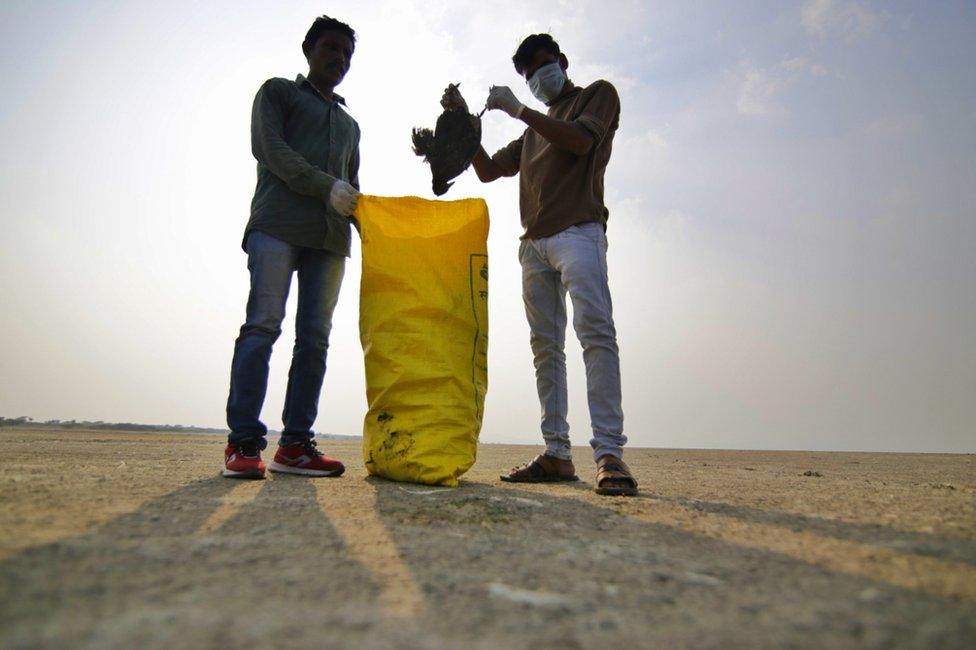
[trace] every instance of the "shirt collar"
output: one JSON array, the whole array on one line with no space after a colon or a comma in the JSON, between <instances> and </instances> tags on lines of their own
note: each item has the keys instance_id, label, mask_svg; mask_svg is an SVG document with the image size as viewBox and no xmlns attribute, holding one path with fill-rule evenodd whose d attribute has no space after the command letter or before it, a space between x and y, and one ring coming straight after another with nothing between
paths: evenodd
<instances>
[{"instance_id":1,"label":"shirt collar","mask_svg":"<svg viewBox=\"0 0 976 650\"><path fill-rule=\"evenodd\" d=\"M321 94L304 75L298 74L295 81L298 86L306 85L313 90L316 94L325 99ZM334 92L333 93L333 100L344 106L346 106L345 98Z\"/></svg>"},{"instance_id":2,"label":"shirt collar","mask_svg":"<svg viewBox=\"0 0 976 650\"><path fill-rule=\"evenodd\" d=\"M546 105L550 108L581 91L581 88L575 85L571 80L567 78L564 85L563 89L559 94L559 95Z\"/></svg>"}]
</instances>

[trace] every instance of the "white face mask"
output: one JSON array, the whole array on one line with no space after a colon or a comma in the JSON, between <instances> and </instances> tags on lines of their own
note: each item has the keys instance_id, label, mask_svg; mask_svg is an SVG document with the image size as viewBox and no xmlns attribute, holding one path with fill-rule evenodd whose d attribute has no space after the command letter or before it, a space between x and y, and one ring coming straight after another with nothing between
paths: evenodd
<instances>
[{"instance_id":1,"label":"white face mask","mask_svg":"<svg viewBox=\"0 0 976 650\"><path fill-rule=\"evenodd\" d=\"M538 68L531 78L527 82L531 93L540 101L547 104L557 97L562 90L566 80L566 76L558 62L554 62Z\"/></svg>"}]
</instances>

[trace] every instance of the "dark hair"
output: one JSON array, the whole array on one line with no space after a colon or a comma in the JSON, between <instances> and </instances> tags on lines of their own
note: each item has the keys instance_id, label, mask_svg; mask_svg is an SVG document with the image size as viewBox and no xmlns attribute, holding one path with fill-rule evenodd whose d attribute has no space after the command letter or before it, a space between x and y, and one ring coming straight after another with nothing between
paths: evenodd
<instances>
[{"instance_id":1,"label":"dark hair","mask_svg":"<svg viewBox=\"0 0 976 650\"><path fill-rule=\"evenodd\" d=\"M534 34L525 38L519 46L512 58L516 71L521 75L525 69L531 64L537 51L541 49L545 50L557 56L560 54L560 49L558 44L554 40L550 34Z\"/></svg>"},{"instance_id":2,"label":"dark hair","mask_svg":"<svg viewBox=\"0 0 976 650\"><path fill-rule=\"evenodd\" d=\"M303 42L302 47L303 51L314 48L319 38L327 31L337 31L347 36L355 47L356 36L354 30L347 24L325 15L316 18L307 33Z\"/></svg>"}]
</instances>

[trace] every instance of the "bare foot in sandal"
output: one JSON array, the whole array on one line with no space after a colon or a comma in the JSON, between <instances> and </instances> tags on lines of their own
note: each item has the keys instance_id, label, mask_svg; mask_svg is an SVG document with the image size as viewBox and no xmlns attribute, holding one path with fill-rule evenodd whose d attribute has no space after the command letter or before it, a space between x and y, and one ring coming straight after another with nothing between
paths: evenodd
<instances>
[{"instance_id":1,"label":"bare foot in sandal","mask_svg":"<svg viewBox=\"0 0 976 650\"><path fill-rule=\"evenodd\" d=\"M603 455L597 461L597 471L594 490L598 494L612 496L637 496L637 483L631 474L629 468L623 460L611 455Z\"/></svg>"},{"instance_id":2,"label":"bare foot in sandal","mask_svg":"<svg viewBox=\"0 0 976 650\"><path fill-rule=\"evenodd\" d=\"M571 460L564 460L542 454L525 465L515 468L505 475L501 475L500 480L508 482L520 482L529 483L579 481L575 473L575 469Z\"/></svg>"}]
</instances>

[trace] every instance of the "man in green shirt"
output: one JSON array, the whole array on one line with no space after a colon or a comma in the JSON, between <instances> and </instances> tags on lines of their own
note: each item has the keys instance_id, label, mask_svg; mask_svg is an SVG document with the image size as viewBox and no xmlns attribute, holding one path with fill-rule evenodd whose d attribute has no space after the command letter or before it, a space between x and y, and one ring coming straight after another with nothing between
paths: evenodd
<instances>
[{"instance_id":1,"label":"man in green shirt","mask_svg":"<svg viewBox=\"0 0 976 650\"><path fill-rule=\"evenodd\" d=\"M350 217L358 201L359 128L355 120L341 108L345 100L334 92L347 73L355 46L355 32L346 24L324 15L314 21L301 47L310 67L307 76L300 75L293 81L277 77L263 83L254 100L251 127L252 152L257 160L257 183L242 245L248 256L250 287L245 320L235 344L226 419L230 430L223 475L236 478L264 478L266 468L259 453L265 448L267 428L259 418L266 392L272 346L279 336L293 273L298 275L296 336L283 413L283 430L271 470L313 476L339 476L345 466L316 449L312 430L325 371L329 333L350 246Z\"/></svg>"},{"instance_id":2,"label":"man in green shirt","mask_svg":"<svg viewBox=\"0 0 976 650\"><path fill-rule=\"evenodd\" d=\"M635 495L638 487L622 457L625 443L618 350L607 278L607 239L605 233L609 213L604 202L604 176L619 122L620 104L616 89L607 81L599 80L582 89L567 79L568 59L549 34L534 34L523 40L512 59L517 72L524 78L532 94L549 108L545 114L524 106L508 87L492 87L485 107L500 110L527 125L524 134L490 157L481 147L472 161L480 181L491 182L500 177L520 174L520 212L524 232L519 252L522 269L523 299L530 329L538 393L542 409L541 426L546 452L500 478L510 482L577 481L572 460L567 415L567 385L564 347L567 322L566 293L573 302L573 324L583 349L592 432L590 443L597 466L595 492L607 495Z\"/></svg>"}]
</instances>

